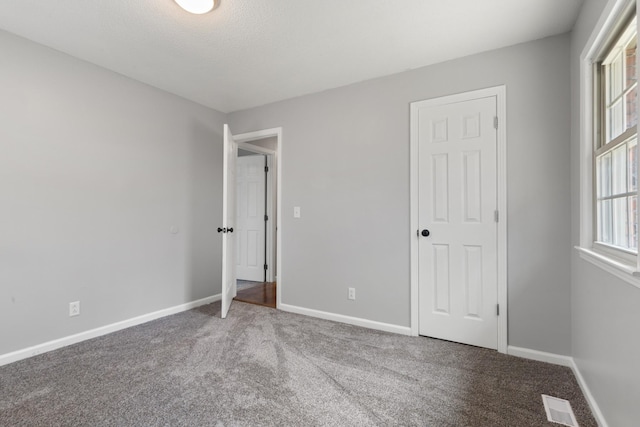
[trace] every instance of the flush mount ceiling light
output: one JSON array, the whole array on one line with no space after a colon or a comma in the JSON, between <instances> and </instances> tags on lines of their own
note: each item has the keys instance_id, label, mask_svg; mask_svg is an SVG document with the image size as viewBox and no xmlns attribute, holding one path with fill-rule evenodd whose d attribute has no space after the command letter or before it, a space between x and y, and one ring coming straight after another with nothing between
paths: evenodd
<instances>
[{"instance_id":1,"label":"flush mount ceiling light","mask_svg":"<svg viewBox=\"0 0 640 427\"><path fill-rule=\"evenodd\" d=\"M207 13L213 9L217 0L175 0L176 3L185 10L191 13L196 14L203 14Z\"/></svg>"}]
</instances>

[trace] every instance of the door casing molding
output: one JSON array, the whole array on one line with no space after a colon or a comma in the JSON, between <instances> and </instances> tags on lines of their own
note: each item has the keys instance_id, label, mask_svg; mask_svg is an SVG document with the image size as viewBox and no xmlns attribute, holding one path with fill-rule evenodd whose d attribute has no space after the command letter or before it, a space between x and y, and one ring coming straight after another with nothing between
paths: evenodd
<instances>
[{"instance_id":1,"label":"door casing molding","mask_svg":"<svg viewBox=\"0 0 640 427\"><path fill-rule=\"evenodd\" d=\"M500 313L498 317L497 350L501 353L507 353L508 338L507 257L507 149L506 131L507 127L506 106L506 85L493 87L410 103L410 241L411 263L410 273L411 281L410 291L411 307L411 334L418 337L419 317L419 303L418 299L419 285L419 259L418 238L415 231L420 229L419 218L419 150L417 113L419 108L437 106L495 96L497 104L498 127L497 132L497 201L496 205L499 213L499 218L497 230L497 291Z\"/></svg>"}]
</instances>

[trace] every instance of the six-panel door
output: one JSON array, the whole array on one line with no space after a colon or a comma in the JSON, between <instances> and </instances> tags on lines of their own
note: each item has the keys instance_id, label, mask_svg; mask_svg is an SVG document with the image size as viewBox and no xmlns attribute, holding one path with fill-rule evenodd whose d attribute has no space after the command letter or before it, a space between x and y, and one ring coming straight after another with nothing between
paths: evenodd
<instances>
[{"instance_id":1,"label":"six-panel door","mask_svg":"<svg viewBox=\"0 0 640 427\"><path fill-rule=\"evenodd\" d=\"M497 203L497 164L496 160L497 132L494 126L497 105L495 96L436 106L431 105L418 109L419 134L419 228L429 230L429 237L419 237L419 334L493 349L497 349L497 226L494 215Z\"/></svg>"}]
</instances>

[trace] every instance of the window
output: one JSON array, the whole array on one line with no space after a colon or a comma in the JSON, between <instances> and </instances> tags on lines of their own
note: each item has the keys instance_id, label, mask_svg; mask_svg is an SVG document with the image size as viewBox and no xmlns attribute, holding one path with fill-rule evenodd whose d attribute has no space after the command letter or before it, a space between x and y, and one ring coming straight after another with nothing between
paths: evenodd
<instances>
[{"instance_id":1,"label":"window","mask_svg":"<svg viewBox=\"0 0 640 427\"><path fill-rule=\"evenodd\" d=\"M638 150L637 129L638 116L637 37L638 24L636 14L638 0L609 0L580 57L580 242L576 248L581 258L640 289L639 216Z\"/></svg>"},{"instance_id":2,"label":"window","mask_svg":"<svg viewBox=\"0 0 640 427\"><path fill-rule=\"evenodd\" d=\"M613 35L611 41L598 57L594 64L594 141L595 201L594 205L595 247L625 254L638 255L638 189L637 106L638 102L637 95L638 87L636 67L637 37L637 24L634 11L625 22Z\"/></svg>"}]
</instances>

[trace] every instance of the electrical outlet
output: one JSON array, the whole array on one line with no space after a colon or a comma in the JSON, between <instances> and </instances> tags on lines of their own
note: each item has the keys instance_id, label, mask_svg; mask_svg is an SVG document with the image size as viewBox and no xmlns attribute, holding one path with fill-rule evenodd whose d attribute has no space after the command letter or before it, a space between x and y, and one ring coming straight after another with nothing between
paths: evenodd
<instances>
[{"instance_id":1,"label":"electrical outlet","mask_svg":"<svg viewBox=\"0 0 640 427\"><path fill-rule=\"evenodd\" d=\"M348 288L348 299L350 300L354 300L356 299L355 292L355 288Z\"/></svg>"},{"instance_id":2,"label":"electrical outlet","mask_svg":"<svg viewBox=\"0 0 640 427\"><path fill-rule=\"evenodd\" d=\"M70 302L69 305L69 315L70 317L74 316L78 316L80 313L80 302L78 301L74 301L76 302Z\"/></svg>"}]
</instances>

